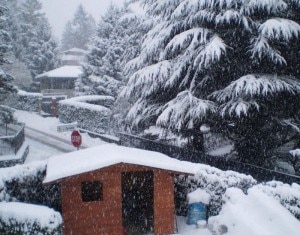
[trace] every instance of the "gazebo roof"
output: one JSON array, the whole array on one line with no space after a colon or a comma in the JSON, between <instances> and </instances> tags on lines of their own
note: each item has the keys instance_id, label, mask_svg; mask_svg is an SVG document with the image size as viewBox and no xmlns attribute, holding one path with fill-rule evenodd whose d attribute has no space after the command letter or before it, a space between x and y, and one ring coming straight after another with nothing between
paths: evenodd
<instances>
[{"instance_id":1,"label":"gazebo roof","mask_svg":"<svg viewBox=\"0 0 300 235\"><path fill-rule=\"evenodd\" d=\"M112 144L106 144L99 146L60 155L52 157L48 159L46 177L43 183L48 183L60 180L64 178L100 169L121 163L131 164L161 169L186 174L196 174L196 168L191 167L192 163L176 160L178 159L171 158L164 154L157 152L139 149L120 146Z\"/></svg>"},{"instance_id":2,"label":"gazebo roof","mask_svg":"<svg viewBox=\"0 0 300 235\"><path fill-rule=\"evenodd\" d=\"M78 78L82 73L81 66L63 66L58 68L41 74L35 77L35 79L50 78Z\"/></svg>"}]
</instances>

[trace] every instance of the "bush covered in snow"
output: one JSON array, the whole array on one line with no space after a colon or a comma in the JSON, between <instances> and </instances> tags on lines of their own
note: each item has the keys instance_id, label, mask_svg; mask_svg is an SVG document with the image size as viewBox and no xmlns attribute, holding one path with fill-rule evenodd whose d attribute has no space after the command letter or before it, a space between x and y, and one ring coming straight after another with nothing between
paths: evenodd
<instances>
[{"instance_id":1,"label":"bush covered in snow","mask_svg":"<svg viewBox=\"0 0 300 235\"><path fill-rule=\"evenodd\" d=\"M263 183L253 187L257 188L265 193L270 196L271 196L277 200L286 208L298 219L300 220L300 185L296 184L295 183L291 185L282 183L283 182L275 181L271 181L269 182Z\"/></svg>"},{"instance_id":2,"label":"bush covered in snow","mask_svg":"<svg viewBox=\"0 0 300 235\"><path fill-rule=\"evenodd\" d=\"M208 215L210 216L218 214L221 209L222 205L222 198L227 189L231 187L235 187L240 189L245 192L250 188L257 183L255 179L250 176L231 171L222 171L216 168L211 167L203 165L201 165L198 174L194 176L187 176L189 177L181 176L177 177L175 187L176 209L176 213L179 215L186 215L187 209L187 204L186 195L191 192L192 192L198 188L205 190L209 194L211 199L208 208Z\"/></svg>"},{"instance_id":3,"label":"bush covered in snow","mask_svg":"<svg viewBox=\"0 0 300 235\"><path fill-rule=\"evenodd\" d=\"M39 99L42 98L42 94L38 93L31 93L19 90L18 93L14 93L9 95L5 101L5 104L16 109L34 112L38 112L39 110Z\"/></svg>"},{"instance_id":4,"label":"bush covered in snow","mask_svg":"<svg viewBox=\"0 0 300 235\"><path fill-rule=\"evenodd\" d=\"M298 235L300 230L300 224L298 220L275 199L271 196L269 196L256 187L252 187L245 194L242 190L235 188L231 188L227 189L223 197L223 204L219 215L208 218L208 227L214 235L220 234L241 235L281 235L285 234L292 235Z\"/></svg>"},{"instance_id":5,"label":"bush covered in snow","mask_svg":"<svg viewBox=\"0 0 300 235\"><path fill-rule=\"evenodd\" d=\"M58 109L59 120L63 123L77 122L80 128L99 133L104 133L108 131L111 114L111 110L109 109L112 105L114 101L114 98L109 96L80 96L82 97L77 97L65 100L59 102Z\"/></svg>"},{"instance_id":6,"label":"bush covered in snow","mask_svg":"<svg viewBox=\"0 0 300 235\"><path fill-rule=\"evenodd\" d=\"M46 186L42 184L46 171L46 162L42 161L23 165L17 165L12 167L4 168L0 169L0 201L7 201L5 202L15 201L31 203L49 206L57 210L61 210L60 191L60 187L57 185L52 185Z\"/></svg>"},{"instance_id":7,"label":"bush covered in snow","mask_svg":"<svg viewBox=\"0 0 300 235\"><path fill-rule=\"evenodd\" d=\"M62 234L62 218L60 213L56 212L48 207L35 205L16 202L0 202L0 234L19 235L19 234L26 235L38 234L49 235L57 235Z\"/></svg>"},{"instance_id":8,"label":"bush covered in snow","mask_svg":"<svg viewBox=\"0 0 300 235\"><path fill-rule=\"evenodd\" d=\"M223 171L212 167L201 165L198 174L194 176L181 176L177 177L175 187L176 215L186 215L188 202L185 196L199 188L206 191L210 196L210 202L208 206L208 216L213 216L218 215L224 204L224 196L228 188L236 188L242 190L246 195L249 189L259 190L270 196L278 201L298 219L300 219L300 185L294 183L291 185L276 181L272 181L258 184L256 180L250 176L231 171Z\"/></svg>"}]
</instances>

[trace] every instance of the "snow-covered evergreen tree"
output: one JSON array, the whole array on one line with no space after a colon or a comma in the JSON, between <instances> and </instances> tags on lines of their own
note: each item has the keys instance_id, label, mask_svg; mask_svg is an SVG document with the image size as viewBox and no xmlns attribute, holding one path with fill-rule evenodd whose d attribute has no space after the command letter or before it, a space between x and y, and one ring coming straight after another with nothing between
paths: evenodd
<instances>
[{"instance_id":1,"label":"snow-covered evergreen tree","mask_svg":"<svg viewBox=\"0 0 300 235\"><path fill-rule=\"evenodd\" d=\"M11 93L16 91L15 87L10 83L13 79L10 75L6 74L2 69L3 64L8 62L7 57L8 53L10 53L11 49L10 41L11 43L11 41L8 30L7 30L9 26L8 23L8 15L7 13L9 8L7 6L6 1L2 0L1 0L0 5L0 104L7 96L7 94ZM0 112L0 116L2 116L3 112Z\"/></svg>"},{"instance_id":2,"label":"snow-covered evergreen tree","mask_svg":"<svg viewBox=\"0 0 300 235\"><path fill-rule=\"evenodd\" d=\"M76 48L87 49L88 45L88 44L95 33L96 24L94 19L91 15L87 13L81 4L80 4L77 9L74 15L72 20L67 22L62 37L62 48L63 50L67 50L75 47Z\"/></svg>"},{"instance_id":3,"label":"snow-covered evergreen tree","mask_svg":"<svg viewBox=\"0 0 300 235\"><path fill-rule=\"evenodd\" d=\"M300 33L299 16L300 2L296 0L184 0L140 0L147 8L147 13L158 20L153 29L144 36L141 54L128 64L132 74L121 97L136 101L127 115L128 122L134 127L139 127L143 129L151 125L156 124L193 140L197 145L201 143L200 126L206 123L222 125L223 130L235 141L235 147L243 161L250 162L261 162L270 156L270 149L283 141L282 136L282 120L293 117L293 110L298 109L300 91L299 74L299 41ZM222 121L216 123L220 116ZM200 150L201 146L193 146Z\"/></svg>"},{"instance_id":4,"label":"snow-covered evergreen tree","mask_svg":"<svg viewBox=\"0 0 300 235\"><path fill-rule=\"evenodd\" d=\"M125 60L128 60L133 57L135 53L133 48L129 49L130 41L130 36L133 36L131 30L137 21L137 18L133 17L128 10L119 8L113 5L111 5L100 21L97 28L97 33L92 42L89 53L87 55L87 62L83 67L83 74L77 84L78 95L83 94L87 95L92 94L108 95L115 97L118 95L120 87L123 83L122 66Z\"/></svg>"},{"instance_id":5,"label":"snow-covered evergreen tree","mask_svg":"<svg viewBox=\"0 0 300 235\"><path fill-rule=\"evenodd\" d=\"M31 73L32 77L45 71L51 70L59 65L58 48L58 44L52 36L52 31L47 19L43 13L41 13L42 5L40 1L36 0L27 0L20 2L13 0L9 2L10 8L10 17L9 21L10 25L10 33L12 40L12 46L15 57L26 64Z\"/></svg>"}]
</instances>

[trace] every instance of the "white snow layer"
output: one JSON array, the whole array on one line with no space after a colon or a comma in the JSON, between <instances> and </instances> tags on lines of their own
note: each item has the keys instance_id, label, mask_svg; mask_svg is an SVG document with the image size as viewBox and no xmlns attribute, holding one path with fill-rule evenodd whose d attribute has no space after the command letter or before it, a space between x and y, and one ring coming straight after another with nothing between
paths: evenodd
<instances>
[{"instance_id":1,"label":"white snow layer","mask_svg":"<svg viewBox=\"0 0 300 235\"><path fill-rule=\"evenodd\" d=\"M188 197L188 203L190 204L200 202L206 205L208 205L210 201L210 194L208 194L205 190L198 188L198 189L188 194L187 199Z\"/></svg>"},{"instance_id":2,"label":"white snow layer","mask_svg":"<svg viewBox=\"0 0 300 235\"><path fill-rule=\"evenodd\" d=\"M25 96L32 96L41 97L44 96L40 93L36 93L28 92L22 90L18 90L18 95Z\"/></svg>"},{"instance_id":3,"label":"white snow layer","mask_svg":"<svg viewBox=\"0 0 300 235\"><path fill-rule=\"evenodd\" d=\"M9 224L12 219L16 220L20 223L28 223L32 224L36 223L41 227L53 228L53 229L59 226L62 222L62 218L60 214L52 209L45 206L36 205L17 202L0 202L0 216L1 220L8 224Z\"/></svg>"},{"instance_id":4,"label":"white snow layer","mask_svg":"<svg viewBox=\"0 0 300 235\"><path fill-rule=\"evenodd\" d=\"M75 107L82 108L86 108L86 109L98 111L103 112L109 112L109 109L101 105L97 105L88 103L88 102L105 101L109 101L113 102L114 100L114 98L110 96L107 96L91 95L89 96L82 96L74 97L72 98L59 101L60 104L64 104L69 105Z\"/></svg>"},{"instance_id":5,"label":"white snow layer","mask_svg":"<svg viewBox=\"0 0 300 235\"><path fill-rule=\"evenodd\" d=\"M63 78L78 78L82 73L81 66L63 66L56 69L46 72L35 77L37 79L45 77Z\"/></svg>"},{"instance_id":6,"label":"white snow layer","mask_svg":"<svg viewBox=\"0 0 300 235\"><path fill-rule=\"evenodd\" d=\"M286 235L299 235L300 227L299 221L277 201L256 188L250 188L247 195L243 193L240 189L234 188L228 188L223 199L225 203L220 211L219 215L209 218L208 222L213 231L217 231L221 225L225 225L228 230L226 234L231 235Z\"/></svg>"},{"instance_id":7,"label":"white snow layer","mask_svg":"<svg viewBox=\"0 0 300 235\"><path fill-rule=\"evenodd\" d=\"M194 165L188 162L179 161L179 160L171 158L161 153L133 148L125 147L112 144L103 144L105 145L98 146L53 157L48 159L46 176L44 183L55 181L67 177L99 169L120 163L134 164L139 165L173 171L177 172L193 174L196 173L197 168L195 164Z\"/></svg>"}]
</instances>

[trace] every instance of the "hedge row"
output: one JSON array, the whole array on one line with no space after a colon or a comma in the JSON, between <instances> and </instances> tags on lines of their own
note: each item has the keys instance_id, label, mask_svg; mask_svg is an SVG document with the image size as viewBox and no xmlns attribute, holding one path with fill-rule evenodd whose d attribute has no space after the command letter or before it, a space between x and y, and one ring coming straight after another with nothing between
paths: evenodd
<instances>
[{"instance_id":1,"label":"hedge row","mask_svg":"<svg viewBox=\"0 0 300 235\"><path fill-rule=\"evenodd\" d=\"M85 129L97 133L105 133L109 130L111 114L110 106L113 102L113 98L106 96L88 96L84 97L77 97L65 100L59 102L58 107L58 114L60 122L64 123L68 123L77 122L79 128Z\"/></svg>"},{"instance_id":2,"label":"hedge row","mask_svg":"<svg viewBox=\"0 0 300 235\"><path fill-rule=\"evenodd\" d=\"M0 202L0 234L7 235L36 235L40 234L47 235L62 235L62 218L60 214L52 209L44 206L35 205L17 202Z\"/></svg>"},{"instance_id":3,"label":"hedge row","mask_svg":"<svg viewBox=\"0 0 300 235\"><path fill-rule=\"evenodd\" d=\"M19 90L17 93L11 94L9 95L4 102L5 104L6 105L16 109L33 112L38 112L39 110L39 99L43 98L42 97L42 94L38 93L31 93Z\"/></svg>"}]
</instances>

